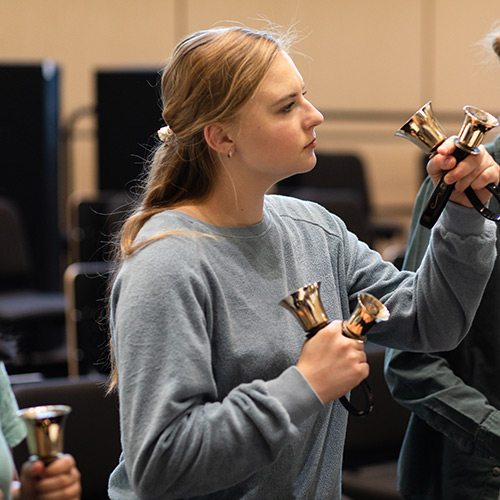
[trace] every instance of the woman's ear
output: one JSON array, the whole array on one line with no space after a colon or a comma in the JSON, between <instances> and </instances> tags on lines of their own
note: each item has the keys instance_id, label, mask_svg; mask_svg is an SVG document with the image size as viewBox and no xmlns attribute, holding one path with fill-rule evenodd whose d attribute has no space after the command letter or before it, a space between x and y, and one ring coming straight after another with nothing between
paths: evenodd
<instances>
[{"instance_id":1,"label":"woman's ear","mask_svg":"<svg viewBox=\"0 0 500 500\"><path fill-rule=\"evenodd\" d=\"M229 154L234 150L234 145L233 141L228 134L226 128L222 124L218 123L210 123L204 127L204 136L206 141L210 148L219 153L227 156Z\"/></svg>"}]
</instances>

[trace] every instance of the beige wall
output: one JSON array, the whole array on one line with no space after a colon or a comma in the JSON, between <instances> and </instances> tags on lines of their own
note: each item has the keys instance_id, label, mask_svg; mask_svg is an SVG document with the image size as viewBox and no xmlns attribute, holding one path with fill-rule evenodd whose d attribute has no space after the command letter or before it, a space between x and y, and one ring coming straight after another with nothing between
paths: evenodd
<instances>
[{"instance_id":1,"label":"beige wall","mask_svg":"<svg viewBox=\"0 0 500 500\"><path fill-rule=\"evenodd\" d=\"M440 120L449 134L458 132L462 119L462 108L466 103L480 106L496 114L500 104L500 63L483 63L483 52L475 45L500 17L499 0L420 0L413 2L394 0L253 0L249 2L225 0L0 0L0 61L37 61L51 57L62 69L62 125L64 126L77 110L94 104L94 71L98 68L133 66L159 67L180 37L189 32L218 24L237 22L260 28L265 24L263 18L287 26L293 24L306 36L296 48L308 56L296 56L296 61L305 78L309 97L324 113L327 119L318 132L320 150L355 150L365 158L372 190L372 198L381 217L408 216L419 183L420 153L416 147L393 135L402 122L427 101L431 99L437 116L451 113L457 116L451 120ZM71 150L73 173L68 180L68 191L87 191L95 188L95 144L87 131L95 127L92 118L78 122L81 132ZM351 120L349 112L371 111L374 115ZM379 120L378 111L389 111L395 115L393 119Z\"/></svg>"}]
</instances>

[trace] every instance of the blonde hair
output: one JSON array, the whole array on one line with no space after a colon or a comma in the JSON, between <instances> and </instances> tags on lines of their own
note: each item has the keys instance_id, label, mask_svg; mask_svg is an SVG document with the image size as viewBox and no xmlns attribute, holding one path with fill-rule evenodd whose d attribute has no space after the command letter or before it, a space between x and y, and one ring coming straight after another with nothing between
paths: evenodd
<instances>
[{"instance_id":1,"label":"blonde hair","mask_svg":"<svg viewBox=\"0 0 500 500\"><path fill-rule=\"evenodd\" d=\"M167 231L144 241L136 242L137 234L149 218L162 211L206 199L210 194L217 176L219 161L217 156L204 139L204 128L207 124L218 122L229 123L236 118L243 105L251 98L279 53L288 51L294 38L292 31L256 31L241 27L221 27L194 33L183 40L176 46L163 72L161 81L163 110L162 117L169 128L163 142L158 145L153 155L141 200L137 208L125 222L120 233L120 242L117 261L121 262L140 248L172 233ZM110 341L111 378L109 392L116 387L118 377L112 345Z\"/></svg>"},{"instance_id":2,"label":"blonde hair","mask_svg":"<svg viewBox=\"0 0 500 500\"><path fill-rule=\"evenodd\" d=\"M484 62L488 64L492 62L492 61L499 62L500 58L500 20L495 21L490 30L478 43L479 47L481 47L484 52Z\"/></svg>"},{"instance_id":3,"label":"blonde hair","mask_svg":"<svg viewBox=\"0 0 500 500\"><path fill-rule=\"evenodd\" d=\"M500 59L500 26L497 26L497 30L491 37L491 46L496 56Z\"/></svg>"},{"instance_id":4,"label":"blonde hair","mask_svg":"<svg viewBox=\"0 0 500 500\"><path fill-rule=\"evenodd\" d=\"M210 193L218 172L218 157L207 144L204 137L204 126L214 122L229 122L235 119L238 112L254 93L277 55L282 51L288 51L291 35L282 33L275 37L268 32L254 31L240 27L223 27L194 33L183 40L177 45L163 72L161 83L163 108L162 116L169 129L167 136L154 152L140 205L123 225L120 241L121 256L126 257L148 242L134 243L139 230L151 216L166 209L204 200Z\"/></svg>"}]
</instances>

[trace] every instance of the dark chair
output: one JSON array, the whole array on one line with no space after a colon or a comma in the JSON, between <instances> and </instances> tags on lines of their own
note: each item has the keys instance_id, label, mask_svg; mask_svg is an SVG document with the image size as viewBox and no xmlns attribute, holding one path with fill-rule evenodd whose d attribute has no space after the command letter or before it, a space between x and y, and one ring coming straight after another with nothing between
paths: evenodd
<instances>
[{"instance_id":1,"label":"dark chair","mask_svg":"<svg viewBox=\"0 0 500 500\"><path fill-rule=\"evenodd\" d=\"M0 327L4 333L10 334L17 339L19 346L19 356L13 363L31 365L36 353L42 351L56 350L64 346L64 334L65 300L62 292L45 291L36 289L33 284L33 266L27 243L25 229L18 210L14 203L7 198L0 196Z\"/></svg>"},{"instance_id":2,"label":"dark chair","mask_svg":"<svg viewBox=\"0 0 500 500\"><path fill-rule=\"evenodd\" d=\"M109 475L117 464L121 449L119 431L119 416L118 403L116 394L105 396L105 385L106 377L102 375L87 376L89 377L47 379L37 383L12 385L20 408L42 405L59 404L69 405L72 409L65 426L64 439L64 451L74 456L81 475L82 485L82 500L101 500L108 499L107 486ZM14 449L14 459L19 470L28 457L26 442L24 442Z\"/></svg>"},{"instance_id":3,"label":"dark chair","mask_svg":"<svg viewBox=\"0 0 500 500\"><path fill-rule=\"evenodd\" d=\"M125 191L102 191L92 195L73 199L70 203L70 214L72 229L69 239L69 245L72 262L92 262L109 260L114 236L119 230L126 216L131 208L132 201Z\"/></svg>"},{"instance_id":4,"label":"dark chair","mask_svg":"<svg viewBox=\"0 0 500 500\"><path fill-rule=\"evenodd\" d=\"M390 393L386 384L383 370L385 349L367 343L366 348L367 356L370 367L370 374L368 380L374 395L374 408L371 414L364 417L349 417L344 454L344 460L342 476L342 483L343 493L353 500L402 500L397 490L397 461L410 413L407 409L395 402ZM352 394L353 399L361 394L355 389Z\"/></svg>"},{"instance_id":5,"label":"dark chair","mask_svg":"<svg viewBox=\"0 0 500 500\"><path fill-rule=\"evenodd\" d=\"M86 263L72 263L66 270L64 274L64 289L67 303L66 318L66 338L68 369L68 375L73 376L87 374L92 372L109 373L109 348L106 307L108 285L111 274L111 264L104 262L90 262Z\"/></svg>"},{"instance_id":6,"label":"dark chair","mask_svg":"<svg viewBox=\"0 0 500 500\"><path fill-rule=\"evenodd\" d=\"M376 223L373 219L373 212L364 165L360 157L355 154L334 154L318 153L316 167L308 173L296 175L279 183L276 188L278 193L285 194L317 202L343 219L349 229L365 242L372 246L377 238L391 238L401 232L402 228L396 225ZM345 207L342 213L336 213L339 208Z\"/></svg>"}]
</instances>

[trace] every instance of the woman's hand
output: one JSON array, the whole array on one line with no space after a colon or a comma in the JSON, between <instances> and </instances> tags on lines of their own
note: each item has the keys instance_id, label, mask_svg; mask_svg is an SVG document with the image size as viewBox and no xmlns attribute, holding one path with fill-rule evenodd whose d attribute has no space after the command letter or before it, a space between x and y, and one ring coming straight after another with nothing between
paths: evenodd
<instances>
[{"instance_id":1,"label":"woman's hand","mask_svg":"<svg viewBox=\"0 0 500 500\"><path fill-rule=\"evenodd\" d=\"M369 369L363 343L346 337L342 333L342 321L333 321L321 330L312 338L306 341L303 347L297 366L299 370L315 390L322 401L326 403L343 396L356 386L369 375Z\"/></svg>"},{"instance_id":2,"label":"woman's hand","mask_svg":"<svg viewBox=\"0 0 500 500\"><path fill-rule=\"evenodd\" d=\"M65 455L46 466L41 461L27 462L22 466L20 481L21 486L19 500L79 500L81 497L81 488L80 473L76 467L74 458L70 455Z\"/></svg>"},{"instance_id":3,"label":"woman's hand","mask_svg":"<svg viewBox=\"0 0 500 500\"><path fill-rule=\"evenodd\" d=\"M443 144L438 147L436 155L431 159L427 165L427 171L436 186L443 175L443 173L447 171L444 181L448 184L455 184L450 200L468 207L472 206L464 192L467 187L471 186L474 191L483 204L491 197L491 193L484 187L491 183L498 185L500 178L500 167L488 153L483 145L479 146L479 153L470 155L463 160L457 165L455 159L450 155L456 150L455 137L450 137Z\"/></svg>"}]
</instances>

